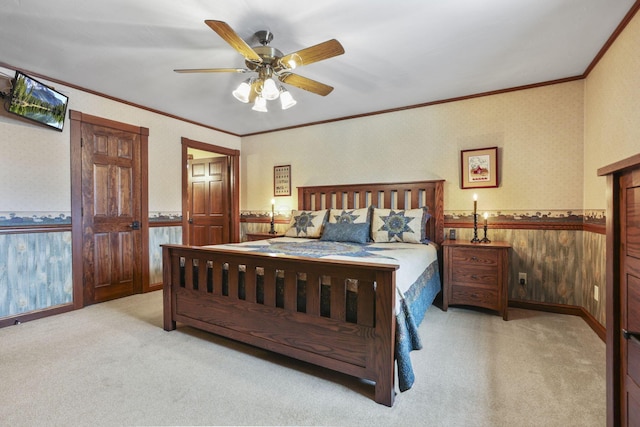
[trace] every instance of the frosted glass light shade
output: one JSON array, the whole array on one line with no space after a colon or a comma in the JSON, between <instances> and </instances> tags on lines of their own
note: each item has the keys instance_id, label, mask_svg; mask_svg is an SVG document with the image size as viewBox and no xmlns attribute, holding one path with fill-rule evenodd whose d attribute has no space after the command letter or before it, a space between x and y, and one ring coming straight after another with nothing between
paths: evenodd
<instances>
[{"instance_id":1,"label":"frosted glass light shade","mask_svg":"<svg viewBox=\"0 0 640 427\"><path fill-rule=\"evenodd\" d=\"M297 102L288 91L285 90L281 92L280 96L281 106L283 110L285 110L294 106Z\"/></svg>"},{"instance_id":2,"label":"frosted glass light shade","mask_svg":"<svg viewBox=\"0 0 640 427\"><path fill-rule=\"evenodd\" d=\"M235 98L244 103L248 103L249 101L249 97L251 89L251 87L248 81L245 81L240 84L232 93Z\"/></svg>"},{"instance_id":3,"label":"frosted glass light shade","mask_svg":"<svg viewBox=\"0 0 640 427\"><path fill-rule=\"evenodd\" d=\"M254 107L253 105L252 110L262 112L267 112L266 99L261 96L257 96L255 100Z\"/></svg>"},{"instance_id":4,"label":"frosted glass light shade","mask_svg":"<svg viewBox=\"0 0 640 427\"><path fill-rule=\"evenodd\" d=\"M264 81L261 96L267 100L273 100L277 99L280 93L276 84L273 79L269 78Z\"/></svg>"}]
</instances>

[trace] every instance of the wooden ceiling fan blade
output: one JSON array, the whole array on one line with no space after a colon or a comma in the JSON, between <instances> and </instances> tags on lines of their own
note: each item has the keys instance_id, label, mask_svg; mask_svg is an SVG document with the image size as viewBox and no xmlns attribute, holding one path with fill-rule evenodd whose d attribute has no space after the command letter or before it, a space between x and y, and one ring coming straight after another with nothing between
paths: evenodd
<instances>
[{"instance_id":1,"label":"wooden ceiling fan blade","mask_svg":"<svg viewBox=\"0 0 640 427\"><path fill-rule=\"evenodd\" d=\"M205 23L230 45L248 60L258 63L262 63L262 58L241 38L238 35L228 24L222 21L212 20L205 20Z\"/></svg>"},{"instance_id":2,"label":"wooden ceiling fan blade","mask_svg":"<svg viewBox=\"0 0 640 427\"><path fill-rule=\"evenodd\" d=\"M278 76L279 80L284 83L289 84L298 88L312 92L322 96L326 96L333 91L333 87L327 85L299 75L291 73L284 73Z\"/></svg>"},{"instance_id":3,"label":"wooden ceiling fan blade","mask_svg":"<svg viewBox=\"0 0 640 427\"><path fill-rule=\"evenodd\" d=\"M333 39L283 56L279 61L280 65L286 69L293 69L297 67L303 66L340 55L344 53L344 49L340 43L337 40Z\"/></svg>"},{"instance_id":4,"label":"wooden ceiling fan blade","mask_svg":"<svg viewBox=\"0 0 640 427\"><path fill-rule=\"evenodd\" d=\"M243 73L249 72L250 70L242 68L205 68L201 69L174 69L175 72L180 73L216 73L220 72Z\"/></svg>"}]
</instances>

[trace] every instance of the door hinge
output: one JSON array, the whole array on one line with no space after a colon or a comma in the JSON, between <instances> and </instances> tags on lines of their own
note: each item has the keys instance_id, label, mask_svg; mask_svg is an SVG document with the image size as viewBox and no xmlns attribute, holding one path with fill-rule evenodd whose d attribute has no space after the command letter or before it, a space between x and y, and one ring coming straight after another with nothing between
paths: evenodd
<instances>
[{"instance_id":1,"label":"door hinge","mask_svg":"<svg viewBox=\"0 0 640 427\"><path fill-rule=\"evenodd\" d=\"M81 147L83 147L83 139L81 136L80 143Z\"/></svg>"}]
</instances>

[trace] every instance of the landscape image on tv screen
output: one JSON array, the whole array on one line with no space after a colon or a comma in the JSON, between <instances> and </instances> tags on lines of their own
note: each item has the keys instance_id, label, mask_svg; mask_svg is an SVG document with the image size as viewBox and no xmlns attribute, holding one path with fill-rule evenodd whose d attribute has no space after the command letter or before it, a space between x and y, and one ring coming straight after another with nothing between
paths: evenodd
<instances>
[{"instance_id":1,"label":"landscape image on tv screen","mask_svg":"<svg viewBox=\"0 0 640 427\"><path fill-rule=\"evenodd\" d=\"M8 111L18 115L41 123L62 131L64 123L68 100L68 97L54 90L32 78L17 71L12 91L11 100Z\"/></svg>"}]
</instances>

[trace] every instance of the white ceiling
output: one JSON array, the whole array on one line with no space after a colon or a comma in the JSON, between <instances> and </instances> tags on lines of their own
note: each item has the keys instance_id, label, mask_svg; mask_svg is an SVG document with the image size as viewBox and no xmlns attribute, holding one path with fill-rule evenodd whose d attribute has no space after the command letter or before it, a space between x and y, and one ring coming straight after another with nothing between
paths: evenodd
<instances>
[{"instance_id":1,"label":"white ceiling","mask_svg":"<svg viewBox=\"0 0 640 427\"><path fill-rule=\"evenodd\" d=\"M634 0L320 0L313 1L269 0L102 0L9 0L0 5L0 64L29 72L236 134L242 135L381 111L582 75L634 4ZM271 45L286 54L334 38L342 43L346 54L296 69L297 73L336 88L326 98L291 86L287 87L299 103L289 110L281 110L276 100L269 103L269 113L259 113L232 97L231 91L248 76L242 73L176 74L174 68L244 68L243 58L204 23L205 18L224 21L253 46L252 35L259 30L269 30L275 34Z\"/></svg>"}]
</instances>

